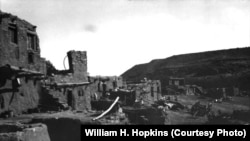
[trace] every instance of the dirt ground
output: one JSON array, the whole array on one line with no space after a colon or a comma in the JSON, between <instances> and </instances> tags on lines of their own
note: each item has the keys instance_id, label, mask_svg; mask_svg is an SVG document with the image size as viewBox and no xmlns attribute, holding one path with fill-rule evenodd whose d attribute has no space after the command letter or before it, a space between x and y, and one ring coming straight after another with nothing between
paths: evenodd
<instances>
[{"instance_id":1,"label":"dirt ground","mask_svg":"<svg viewBox=\"0 0 250 141\"><path fill-rule=\"evenodd\" d=\"M169 125L170 124L203 124L207 124L208 120L207 116L199 117L200 116L195 117L190 114L189 110L195 102L200 101L201 105L206 105L211 102L212 102L212 110L214 113L218 113L219 109L222 113L232 114L235 110L245 110L250 111L250 98L248 97L233 97L233 101L224 101L221 103L215 103L214 104L213 99L205 97L196 96L190 95L178 95L178 102L185 106L186 108L182 110L167 110L166 113L165 120L166 120L165 124ZM110 122L114 120L111 120L104 118L98 121L93 121L92 119L97 116L101 114L101 112L91 112L85 113L81 112L65 111L64 112L44 113L37 113L20 115L17 117L10 118L6 119L0 119L0 123L3 122L11 122L15 121L28 122L34 119L57 119L64 118L75 119L80 120L81 123L86 124L125 124L129 121L124 121L124 123L116 122ZM172 101L173 100L174 100L175 95L169 95ZM246 117L249 118L250 120L250 117Z\"/></svg>"}]
</instances>

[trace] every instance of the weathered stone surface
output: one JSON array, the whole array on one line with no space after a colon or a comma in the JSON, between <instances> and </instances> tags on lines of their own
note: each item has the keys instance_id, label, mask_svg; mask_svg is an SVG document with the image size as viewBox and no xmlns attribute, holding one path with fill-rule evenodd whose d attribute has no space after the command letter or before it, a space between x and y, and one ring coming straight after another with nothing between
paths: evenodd
<instances>
[{"instance_id":1,"label":"weathered stone surface","mask_svg":"<svg viewBox=\"0 0 250 141\"><path fill-rule=\"evenodd\" d=\"M129 83L127 84L127 88L130 90L134 90L136 94L136 98L138 102L142 102L144 105L148 105L148 106L152 104L156 101L160 99L162 95L161 92L161 82L158 80L145 80L141 82L137 82Z\"/></svg>"},{"instance_id":2,"label":"weathered stone surface","mask_svg":"<svg viewBox=\"0 0 250 141\"><path fill-rule=\"evenodd\" d=\"M59 71L55 72L55 74L51 77L50 78L46 84L50 86L49 90L45 91L44 90L44 94L49 94L60 101L60 102L68 104L73 110L77 110L86 111L91 110L91 94L88 80L87 65L87 53L84 51L69 51L67 55L68 55L69 61L69 70ZM48 99L43 99L43 104L47 105L46 104L46 101L48 101Z\"/></svg>"},{"instance_id":3,"label":"weathered stone surface","mask_svg":"<svg viewBox=\"0 0 250 141\"><path fill-rule=\"evenodd\" d=\"M39 40L38 36L36 32L36 26L33 25L17 17L10 14L0 12L1 17L0 30L0 36L1 34L0 43L0 66L2 66L8 64L19 67L21 67L29 69L38 71L44 73L46 72L45 61L45 59L40 57L40 53ZM28 47L28 35L31 33L34 39L34 49ZM12 42L11 39L10 30L13 26L15 28L17 38L16 36L16 42ZM32 53L34 58L33 59L33 63L28 61L28 53Z\"/></svg>"},{"instance_id":4,"label":"weathered stone surface","mask_svg":"<svg viewBox=\"0 0 250 141\"><path fill-rule=\"evenodd\" d=\"M50 141L50 138L48 133L47 126L43 124L6 124L1 124L0 127L0 140L3 141Z\"/></svg>"},{"instance_id":5,"label":"weathered stone surface","mask_svg":"<svg viewBox=\"0 0 250 141\"><path fill-rule=\"evenodd\" d=\"M87 82L88 81L87 64L87 55L86 51L70 51L66 54L68 54L69 64L69 68L70 70L73 74L73 81L79 82L79 81L83 82Z\"/></svg>"},{"instance_id":6,"label":"weathered stone surface","mask_svg":"<svg viewBox=\"0 0 250 141\"><path fill-rule=\"evenodd\" d=\"M3 104L0 109L0 113L5 111L10 110L14 112L14 114L20 114L23 112L29 110L27 109L32 109L37 107L39 103L39 100L41 95L41 91L40 88L41 84L38 80L35 84L34 80L25 80L25 78L20 78L21 85L17 90L13 89L12 85L12 81L8 80L5 85L4 87L0 88L1 93L1 97L3 98L2 104Z\"/></svg>"}]
</instances>

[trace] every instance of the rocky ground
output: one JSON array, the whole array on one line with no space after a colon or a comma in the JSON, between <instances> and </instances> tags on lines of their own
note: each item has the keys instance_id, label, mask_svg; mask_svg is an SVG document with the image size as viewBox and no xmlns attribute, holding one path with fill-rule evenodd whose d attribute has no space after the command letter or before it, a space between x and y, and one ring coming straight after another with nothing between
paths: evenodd
<instances>
[{"instance_id":1,"label":"rocky ground","mask_svg":"<svg viewBox=\"0 0 250 141\"><path fill-rule=\"evenodd\" d=\"M204 97L196 96L178 95L178 102L185 106L185 109L181 110L168 110L166 111L167 115L168 124L208 124L210 122L207 116L193 116L190 114L190 110L193 104L198 101L203 105L207 105L208 103L212 103L212 107L211 110L216 116L220 115L224 115L225 119L226 117L227 116L232 118L227 118L232 122L231 124L236 123L237 124L249 124L250 122L250 121L245 119L250 119L250 98L248 97L232 97L232 101L223 101L220 103L215 103L213 99ZM212 124L223 124L223 121L223 119L221 123L210 123ZM244 116L243 118L241 114L245 112ZM224 124L230 124L231 123L225 122ZM173 97L175 96L171 96L169 97Z\"/></svg>"}]
</instances>

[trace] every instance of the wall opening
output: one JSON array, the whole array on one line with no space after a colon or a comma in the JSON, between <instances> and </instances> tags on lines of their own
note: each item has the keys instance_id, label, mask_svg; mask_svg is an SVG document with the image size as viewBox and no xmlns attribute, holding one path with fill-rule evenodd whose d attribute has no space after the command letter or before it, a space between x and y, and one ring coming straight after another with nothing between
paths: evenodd
<instances>
[{"instance_id":1,"label":"wall opening","mask_svg":"<svg viewBox=\"0 0 250 141\"><path fill-rule=\"evenodd\" d=\"M154 97L154 87L151 87L151 97Z\"/></svg>"},{"instance_id":2,"label":"wall opening","mask_svg":"<svg viewBox=\"0 0 250 141\"><path fill-rule=\"evenodd\" d=\"M28 54L28 63L30 64L34 64L34 53L30 52Z\"/></svg>"},{"instance_id":3,"label":"wall opening","mask_svg":"<svg viewBox=\"0 0 250 141\"><path fill-rule=\"evenodd\" d=\"M75 101L74 96L72 90L68 90L67 93L67 104L73 109L77 108L75 106Z\"/></svg>"},{"instance_id":4,"label":"wall opening","mask_svg":"<svg viewBox=\"0 0 250 141\"><path fill-rule=\"evenodd\" d=\"M1 94L0 96L0 108L3 109L5 108L4 98Z\"/></svg>"},{"instance_id":5,"label":"wall opening","mask_svg":"<svg viewBox=\"0 0 250 141\"><path fill-rule=\"evenodd\" d=\"M16 44L18 43L18 40L17 29L16 25L12 24L10 24L8 30L9 30L10 42Z\"/></svg>"},{"instance_id":6,"label":"wall opening","mask_svg":"<svg viewBox=\"0 0 250 141\"><path fill-rule=\"evenodd\" d=\"M31 50L37 51L36 39L36 35L28 33L27 36L27 41L28 49Z\"/></svg>"},{"instance_id":7,"label":"wall opening","mask_svg":"<svg viewBox=\"0 0 250 141\"><path fill-rule=\"evenodd\" d=\"M78 91L78 95L79 97L84 96L84 91L82 89Z\"/></svg>"}]
</instances>

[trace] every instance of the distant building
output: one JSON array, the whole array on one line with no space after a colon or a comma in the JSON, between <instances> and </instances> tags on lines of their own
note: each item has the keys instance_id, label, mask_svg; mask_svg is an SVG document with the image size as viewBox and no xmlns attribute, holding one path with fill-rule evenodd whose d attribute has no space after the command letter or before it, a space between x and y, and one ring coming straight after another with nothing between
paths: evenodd
<instances>
[{"instance_id":1,"label":"distant building","mask_svg":"<svg viewBox=\"0 0 250 141\"><path fill-rule=\"evenodd\" d=\"M169 80L169 85L171 86L175 85L173 86L184 86L185 84L185 79L183 78L170 77Z\"/></svg>"},{"instance_id":2,"label":"distant building","mask_svg":"<svg viewBox=\"0 0 250 141\"><path fill-rule=\"evenodd\" d=\"M168 81L168 83L165 87L164 94L171 95L179 94L184 93L185 89L185 79L183 78L174 77L170 77Z\"/></svg>"},{"instance_id":3,"label":"distant building","mask_svg":"<svg viewBox=\"0 0 250 141\"><path fill-rule=\"evenodd\" d=\"M120 89L124 87L124 85L122 77L116 76L91 76L90 75L89 80L91 84L90 86L93 92L94 91L95 91L95 95L99 98L98 99L101 97L104 97L110 94L111 91L117 91L115 90Z\"/></svg>"},{"instance_id":4,"label":"distant building","mask_svg":"<svg viewBox=\"0 0 250 141\"><path fill-rule=\"evenodd\" d=\"M202 87L195 85L185 85L186 95L201 95L205 92L202 91L204 91Z\"/></svg>"},{"instance_id":5,"label":"distant building","mask_svg":"<svg viewBox=\"0 0 250 141\"><path fill-rule=\"evenodd\" d=\"M70 51L67 53L69 60L69 70L58 71L50 77L46 83L46 85L44 93L51 95L55 99L56 99L62 104L66 104L72 108L74 110L90 110L91 108L91 91L89 85L87 69L87 55L85 51ZM48 106L48 105L47 101L49 101L48 97L47 99L42 100L41 106ZM55 103L51 103L50 107L51 106L54 106Z\"/></svg>"},{"instance_id":6,"label":"distant building","mask_svg":"<svg viewBox=\"0 0 250 141\"><path fill-rule=\"evenodd\" d=\"M139 101L143 102L143 104L148 105L150 105L154 103L154 102L160 100L162 96L161 91L161 82L158 80L144 80L140 82L127 82L127 89L130 90L134 90L136 95L135 98L138 102Z\"/></svg>"}]
</instances>

